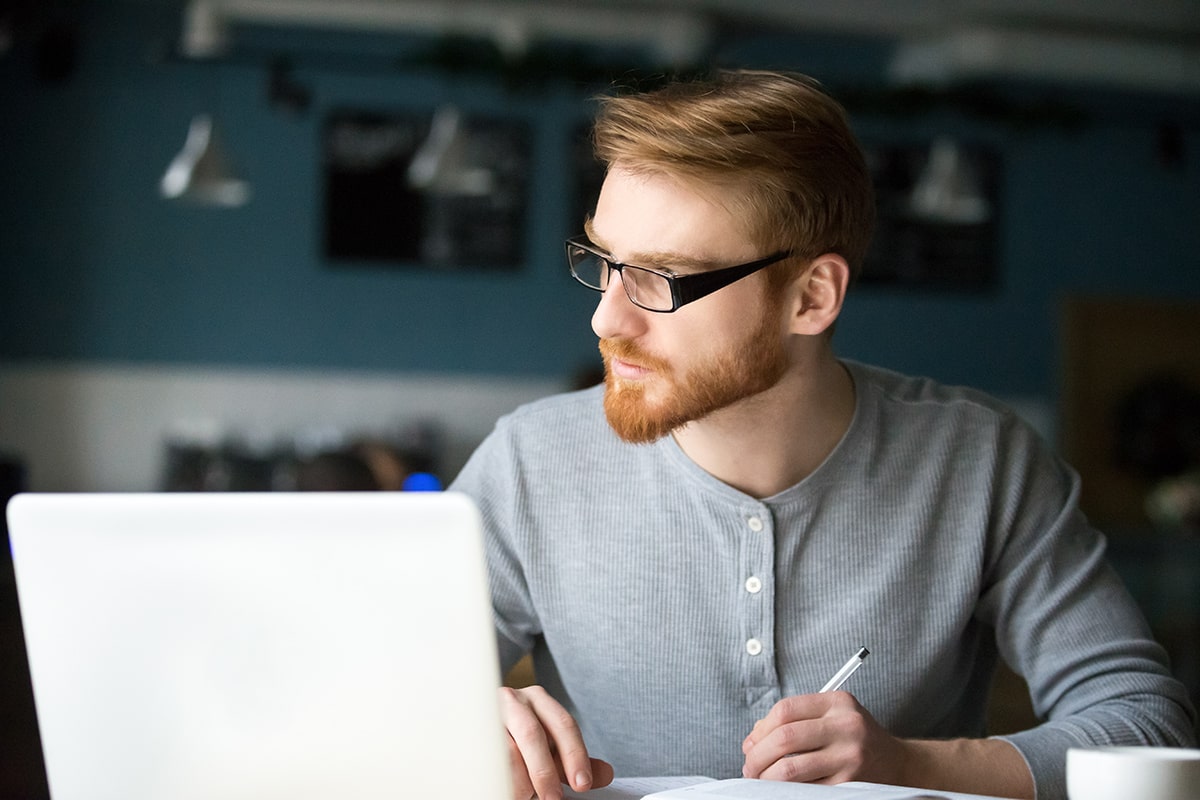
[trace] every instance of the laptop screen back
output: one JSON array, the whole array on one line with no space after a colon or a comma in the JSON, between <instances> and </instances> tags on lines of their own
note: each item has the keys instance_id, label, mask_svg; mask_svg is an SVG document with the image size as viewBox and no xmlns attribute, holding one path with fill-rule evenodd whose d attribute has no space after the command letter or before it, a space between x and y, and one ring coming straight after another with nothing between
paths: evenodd
<instances>
[{"instance_id":1,"label":"laptop screen back","mask_svg":"<svg viewBox=\"0 0 1200 800\"><path fill-rule=\"evenodd\" d=\"M498 709L499 678L478 513L467 497L450 493L20 495L8 507L18 592L51 795L56 800L232 798L500 798L509 794L507 756Z\"/></svg>"}]
</instances>

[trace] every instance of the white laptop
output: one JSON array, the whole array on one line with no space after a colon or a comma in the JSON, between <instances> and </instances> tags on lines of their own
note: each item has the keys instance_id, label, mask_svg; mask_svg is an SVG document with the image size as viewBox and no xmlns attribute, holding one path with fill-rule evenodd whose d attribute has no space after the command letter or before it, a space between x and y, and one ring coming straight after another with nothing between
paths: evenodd
<instances>
[{"instance_id":1,"label":"white laptop","mask_svg":"<svg viewBox=\"0 0 1200 800\"><path fill-rule=\"evenodd\" d=\"M507 754L498 706L499 678L478 511L467 497L452 493L19 494L7 507L16 578L49 786L53 800L156 800L436 798L447 800L498 800L510 795Z\"/></svg>"}]
</instances>

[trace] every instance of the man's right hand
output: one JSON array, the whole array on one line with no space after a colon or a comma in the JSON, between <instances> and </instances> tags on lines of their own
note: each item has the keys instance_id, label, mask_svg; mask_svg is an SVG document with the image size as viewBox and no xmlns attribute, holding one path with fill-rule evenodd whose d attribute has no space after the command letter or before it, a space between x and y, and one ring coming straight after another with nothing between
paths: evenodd
<instances>
[{"instance_id":1,"label":"man's right hand","mask_svg":"<svg viewBox=\"0 0 1200 800\"><path fill-rule=\"evenodd\" d=\"M577 724L569 712L540 686L531 686L521 689L501 688L501 712L508 735L513 800L529 800L534 797L544 800L560 800L563 796L562 783L579 792L608 785L613 780L613 769L607 762L589 757Z\"/></svg>"}]
</instances>

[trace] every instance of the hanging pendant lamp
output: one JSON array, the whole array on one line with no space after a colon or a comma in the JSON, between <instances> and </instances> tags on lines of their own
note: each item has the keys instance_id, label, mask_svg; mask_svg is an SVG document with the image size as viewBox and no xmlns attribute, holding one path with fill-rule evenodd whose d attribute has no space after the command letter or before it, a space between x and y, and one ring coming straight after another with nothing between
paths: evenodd
<instances>
[{"instance_id":1,"label":"hanging pendant lamp","mask_svg":"<svg viewBox=\"0 0 1200 800\"><path fill-rule=\"evenodd\" d=\"M957 225L975 225L985 223L991 218L992 208L968 159L957 142L945 137L939 137L932 143L927 161L912 190L908 209L920 219L930 222Z\"/></svg>"},{"instance_id":2,"label":"hanging pendant lamp","mask_svg":"<svg viewBox=\"0 0 1200 800\"><path fill-rule=\"evenodd\" d=\"M189 201L202 205L220 207L238 207L249 201L251 192L249 183L235 174L219 142L212 117L206 114L200 114L193 118L183 147L170 164L160 182L160 191L165 198Z\"/></svg>"}]
</instances>

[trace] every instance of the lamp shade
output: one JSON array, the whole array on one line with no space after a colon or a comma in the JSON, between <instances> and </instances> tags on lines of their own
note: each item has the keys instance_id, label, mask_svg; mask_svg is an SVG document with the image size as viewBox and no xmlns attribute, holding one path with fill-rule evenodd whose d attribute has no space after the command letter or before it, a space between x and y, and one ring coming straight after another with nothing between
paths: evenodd
<instances>
[{"instance_id":1,"label":"lamp shade","mask_svg":"<svg viewBox=\"0 0 1200 800\"><path fill-rule=\"evenodd\" d=\"M183 147L170 164L160 182L161 195L169 199L189 200L202 205L224 207L238 207L248 202L251 193L249 183L235 174L220 144L212 117L202 113L193 118Z\"/></svg>"},{"instance_id":2,"label":"lamp shade","mask_svg":"<svg viewBox=\"0 0 1200 800\"><path fill-rule=\"evenodd\" d=\"M976 225L989 221L992 212L991 204L984 194L973 168L957 143L948 138L938 138L932 144L927 162L918 177L909 199L909 211L924 221L955 225Z\"/></svg>"}]
</instances>

